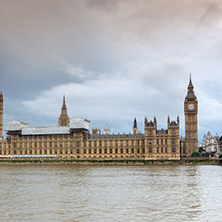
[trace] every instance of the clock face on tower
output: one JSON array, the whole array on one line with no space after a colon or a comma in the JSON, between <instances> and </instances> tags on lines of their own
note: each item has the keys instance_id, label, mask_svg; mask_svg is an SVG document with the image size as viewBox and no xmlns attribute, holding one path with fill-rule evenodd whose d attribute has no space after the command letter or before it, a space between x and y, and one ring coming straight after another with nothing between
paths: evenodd
<instances>
[{"instance_id":1,"label":"clock face on tower","mask_svg":"<svg viewBox=\"0 0 222 222\"><path fill-rule=\"evenodd\" d=\"M195 106L193 105L195 104L190 103L189 105L188 103L188 108L189 110L193 110Z\"/></svg>"}]
</instances>

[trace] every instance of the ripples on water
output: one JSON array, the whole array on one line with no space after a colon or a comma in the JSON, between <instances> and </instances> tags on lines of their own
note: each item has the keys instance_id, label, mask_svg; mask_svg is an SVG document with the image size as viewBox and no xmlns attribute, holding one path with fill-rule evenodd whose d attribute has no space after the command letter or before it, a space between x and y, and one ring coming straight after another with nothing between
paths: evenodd
<instances>
[{"instance_id":1,"label":"ripples on water","mask_svg":"<svg viewBox=\"0 0 222 222\"><path fill-rule=\"evenodd\" d=\"M222 207L222 202L220 196L222 192L222 166L76 166L72 165L34 166L15 165L13 166L0 166L0 221L222 221L220 214Z\"/></svg>"}]
</instances>

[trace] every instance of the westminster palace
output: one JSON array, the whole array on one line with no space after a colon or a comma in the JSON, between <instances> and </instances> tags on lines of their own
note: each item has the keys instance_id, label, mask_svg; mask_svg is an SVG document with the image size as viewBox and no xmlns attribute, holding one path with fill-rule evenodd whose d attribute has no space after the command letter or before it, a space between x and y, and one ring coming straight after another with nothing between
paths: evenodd
<instances>
[{"instance_id":1,"label":"westminster palace","mask_svg":"<svg viewBox=\"0 0 222 222\"><path fill-rule=\"evenodd\" d=\"M89 128L90 121L82 118L76 118L70 119L68 116L65 98L64 96L60 115L58 121L58 126L46 127L29 127L28 124L18 121L11 121L7 123L6 136L3 136L3 94L1 90L0 95L0 156L5 157L9 156L27 158L44 157L51 158L49 157L76 159L130 159L159 160L178 160L183 157L191 156L192 152L198 150L198 123L197 119L198 107L198 102L194 92L194 87L190 78L184 103L185 125L185 138L180 137L180 126L179 115L175 121L171 121L170 117L167 118L167 129L157 129L157 120L155 116L153 119L144 118L144 133L138 133L137 121L135 117L133 124L133 134L110 134L109 128L105 128L103 134L98 128L93 128L91 133Z\"/></svg>"}]
</instances>

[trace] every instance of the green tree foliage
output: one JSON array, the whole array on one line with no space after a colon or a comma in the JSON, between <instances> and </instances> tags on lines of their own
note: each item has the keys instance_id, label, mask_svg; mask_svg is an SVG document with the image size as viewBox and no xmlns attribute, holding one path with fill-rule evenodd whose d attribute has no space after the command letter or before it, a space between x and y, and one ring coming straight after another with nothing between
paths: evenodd
<instances>
[{"instance_id":1,"label":"green tree foliage","mask_svg":"<svg viewBox=\"0 0 222 222\"><path fill-rule=\"evenodd\" d=\"M194 151L191 155L191 156L196 157L202 156L200 152L198 151Z\"/></svg>"},{"instance_id":2,"label":"green tree foliage","mask_svg":"<svg viewBox=\"0 0 222 222\"><path fill-rule=\"evenodd\" d=\"M206 151L202 148L204 147L199 147L198 150L201 154L203 151Z\"/></svg>"}]
</instances>

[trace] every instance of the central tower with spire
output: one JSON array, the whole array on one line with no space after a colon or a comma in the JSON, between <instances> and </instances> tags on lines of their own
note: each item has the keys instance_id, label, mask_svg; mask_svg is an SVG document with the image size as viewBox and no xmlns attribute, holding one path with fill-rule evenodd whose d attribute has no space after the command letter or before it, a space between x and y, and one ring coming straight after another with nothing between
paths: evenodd
<instances>
[{"instance_id":1,"label":"central tower with spire","mask_svg":"<svg viewBox=\"0 0 222 222\"><path fill-rule=\"evenodd\" d=\"M58 123L59 126L69 126L69 118L67 113L67 109L65 99L65 94L63 97L63 106L62 104L61 112Z\"/></svg>"},{"instance_id":2,"label":"central tower with spire","mask_svg":"<svg viewBox=\"0 0 222 222\"><path fill-rule=\"evenodd\" d=\"M134 135L138 134L138 130L136 118L134 118L133 130L133 134L136 134Z\"/></svg>"},{"instance_id":3,"label":"central tower with spire","mask_svg":"<svg viewBox=\"0 0 222 222\"><path fill-rule=\"evenodd\" d=\"M185 136L186 156L191 156L192 152L194 151L198 151L198 120L197 116L198 112L198 103L197 98L194 93L194 89L191 78L191 74L190 76L190 79L187 91L187 95L186 95L184 103L185 123Z\"/></svg>"}]
</instances>

